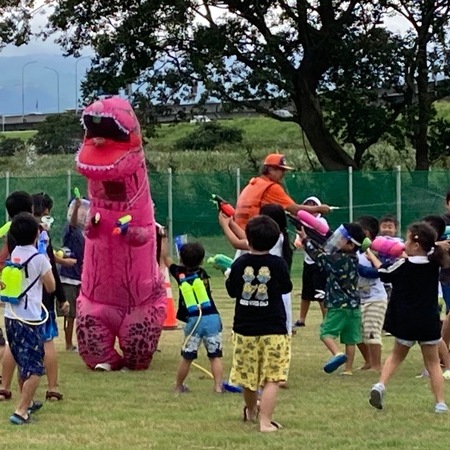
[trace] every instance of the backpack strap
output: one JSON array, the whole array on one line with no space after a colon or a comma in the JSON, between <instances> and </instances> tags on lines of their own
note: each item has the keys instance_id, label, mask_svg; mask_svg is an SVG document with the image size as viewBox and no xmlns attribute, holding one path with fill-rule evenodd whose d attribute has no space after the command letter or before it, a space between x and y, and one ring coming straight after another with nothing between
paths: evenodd
<instances>
[{"instance_id":1,"label":"backpack strap","mask_svg":"<svg viewBox=\"0 0 450 450\"><path fill-rule=\"evenodd\" d=\"M38 275L26 289L20 294L18 298L19 300L25 297L25 304L24 309L27 309L28 298L27 294L31 289L38 281L42 275ZM40 253L38 252L37 252L27 259L22 265L23 269L24 269L26 278L28 278L28 271L27 267L30 261Z\"/></svg>"}]
</instances>

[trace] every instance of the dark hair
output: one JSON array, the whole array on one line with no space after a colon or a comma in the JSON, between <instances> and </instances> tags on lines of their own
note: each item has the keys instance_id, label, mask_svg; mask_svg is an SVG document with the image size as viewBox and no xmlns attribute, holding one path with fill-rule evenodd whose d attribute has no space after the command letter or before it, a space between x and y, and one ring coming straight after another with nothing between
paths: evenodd
<instances>
[{"instance_id":1,"label":"dark hair","mask_svg":"<svg viewBox=\"0 0 450 450\"><path fill-rule=\"evenodd\" d=\"M34 216L39 217L43 215L45 210L48 209L50 212L53 207L53 201L49 195L45 193L37 193L39 194L34 194L32 195L33 205L33 212Z\"/></svg>"},{"instance_id":2,"label":"dark hair","mask_svg":"<svg viewBox=\"0 0 450 450\"><path fill-rule=\"evenodd\" d=\"M179 253L181 261L186 268L190 269L194 269L198 268L203 260L205 255L205 251L203 247L200 243L197 242L193 243L187 243L181 246Z\"/></svg>"},{"instance_id":3,"label":"dark hair","mask_svg":"<svg viewBox=\"0 0 450 450\"><path fill-rule=\"evenodd\" d=\"M449 189L446 194L446 203L448 204L450 201L450 189Z\"/></svg>"},{"instance_id":4,"label":"dark hair","mask_svg":"<svg viewBox=\"0 0 450 450\"><path fill-rule=\"evenodd\" d=\"M428 254L428 258L430 261L442 266L448 266L448 255L440 247L435 245L437 237L436 231L431 226L424 222L418 222L412 224L408 227L408 231L411 237L410 237L413 242L417 242L424 251Z\"/></svg>"},{"instance_id":5,"label":"dark hair","mask_svg":"<svg viewBox=\"0 0 450 450\"><path fill-rule=\"evenodd\" d=\"M398 228L398 221L394 215L383 215L379 221L380 226L383 223L390 222L394 223L395 227Z\"/></svg>"},{"instance_id":6,"label":"dark hair","mask_svg":"<svg viewBox=\"0 0 450 450\"><path fill-rule=\"evenodd\" d=\"M353 239L360 244L359 245L355 244L354 252L356 253L361 247L361 245L366 237L363 229L361 225L358 223L352 222L354 223L344 223L343 225L352 239Z\"/></svg>"},{"instance_id":7,"label":"dark hair","mask_svg":"<svg viewBox=\"0 0 450 450\"><path fill-rule=\"evenodd\" d=\"M375 239L379 232L379 224L378 219L372 216L361 216L355 221L358 223L362 226L363 230L368 232L369 233L369 237L372 241L373 240Z\"/></svg>"},{"instance_id":8,"label":"dark hair","mask_svg":"<svg viewBox=\"0 0 450 450\"><path fill-rule=\"evenodd\" d=\"M25 212L32 213L33 203L32 198L27 192L21 191L15 191L10 194L7 198L5 202L5 206L9 216L12 220L18 213Z\"/></svg>"},{"instance_id":9,"label":"dark hair","mask_svg":"<svg viewBox=\"0 0 450 450\"><path fill-rule=\"evenodd\" d=\"M280 232L279 226L277 224L274 220L267 216L260 215L251 219L247 224L245 231L249 245L256 251L268 251L275 245L279 238Z\"/></svg>"},{"instance_id":10,"label":"dark hair","mask_svg":"<svg viewBox=\"0 0 450 450\"><path fill-rule=\"evenodd\" d=\"M292 265L293 255L293 250L290 243L287 228L287 221L286 214L284 209L281 205L277 204L268 204L261 207L260 214L267 216L273 219L277 224L283 237L282 257L286 262L290 270Z\"/></svg>"},{"instance_id":11,"label":"dark hair","mask_svg":"<svg viewBox=\"0 0 450 450\"><path fill-rule=\"evenodd\" d=\"M445 233L446 225L445 221L441 216L435 215L430 215L423 218L422 221L423 222L427 223L429 225L434 229L437 234L437 240L440 240L441 238Z\"/></svg>"},{"instance_id":12,"label":"dark hair","mask_svg":"<svg viewBox=\"0 0 450 450\"><path fill-rule=\"evenodd\" d=\"M27 212L21 212L15 216L12 220L11 226L9 232L15 240L15 244L21 246L30 245L34 244L38 234L39 226L35 218L31 213Z\"/></svg>"}]
</instances>

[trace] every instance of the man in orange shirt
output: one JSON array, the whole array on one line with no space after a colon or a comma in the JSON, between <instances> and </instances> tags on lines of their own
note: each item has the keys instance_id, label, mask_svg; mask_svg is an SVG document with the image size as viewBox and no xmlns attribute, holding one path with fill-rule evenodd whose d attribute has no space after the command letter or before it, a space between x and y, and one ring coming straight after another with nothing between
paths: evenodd
<instances>
[{"instance_id":1,"label":"man in orange shirt","mask_svg":"<svg viewBox=\"0 0 450 450\"><path fill-rule=\"evenodd\" d=\"M315 206L301 205L297 203L287 195L281 183L286 171L294 169L286 164L285 154L269 154L264 161L260 177L253 177L238 197L234 221L243 229L251 218L259 214L260 208L266 204L272 203L279 204L288 212L295 214L300 210L304 210L311 213L328 213L331 208L327 205Z\"/></svg>"}]
</instances>

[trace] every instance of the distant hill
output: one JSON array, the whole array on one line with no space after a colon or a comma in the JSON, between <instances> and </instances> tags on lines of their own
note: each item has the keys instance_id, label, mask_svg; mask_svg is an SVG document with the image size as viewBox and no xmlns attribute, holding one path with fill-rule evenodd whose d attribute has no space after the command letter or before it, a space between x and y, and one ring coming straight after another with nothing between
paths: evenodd
<instances>
[{"instance_id":1,"label":"distant hill","mask_svg":"<svg viewBox=\"0 0 450 450\"><path fill-rule=\"evenodd\" d=\"M40 112L44 113L57 112L57 77L55 73L44 68L46 66L55 70L59 73L60 83L60 111L75 108L76 91L75 84L75 69L76 59L71 57L66 58L59 55L37 54L26 56L4 56L0 56L0 115L22 114L22 66L28 62L33 61L38 61L26 67L24 73L25 113ZM90 59L82 59L78 64L78 89L90 63Z\"/></svg>"}]
</instances>

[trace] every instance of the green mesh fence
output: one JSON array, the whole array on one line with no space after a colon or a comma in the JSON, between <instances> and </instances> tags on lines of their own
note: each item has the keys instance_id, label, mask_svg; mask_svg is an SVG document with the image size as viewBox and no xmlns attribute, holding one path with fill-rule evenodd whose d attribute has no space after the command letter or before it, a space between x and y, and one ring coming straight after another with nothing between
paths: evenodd
<instances>
[{"instance_id":1,"label":"green mesh fence","mask_svg":"<svg viewBox=\"0 0 450 450\"><path fill-rule=\"evenodd\" d=\"M348 172L287 173L284 180L286 189L290 196L298 202L302 202L308 196L315 195L327 204L340 207L327 217L332 228L349 219L351 210L355 220L358 216L367 214L379 217L385 214L396 214L399 200L397 193L400 182L402 229L408 224L428 214L440 214L444 212L445 194L450 184L450 172L446 171L425 172L355 172L352 176L352 201L350 200L349 177ZM150 173L149 177L152 195L156 208L156 220L163 224L167 224L170 216L169 207L169 186L172 185L172 199L173 235L186 234L196 237L214 237L222 234L217 221L217 209L211 201L211 194L216 193L235 205L238 182L238 175L236 169L228 172L206 174L188 174ZM0 178L0 200L3 206L8 191L23 190L31 193L46 192L54 199L54 206L52 214L55 218L52 234L55 245L59 245L63 228L66 221L66 213L69 196L74 187L78 187L83 195L86 195L86 180L79 175L72 173L62 177L16 178ZM240 173L239 185L242 189L254 174L250 173ZM6 220L4 208L2 217Z\"/></svg>"}]
</instances>

